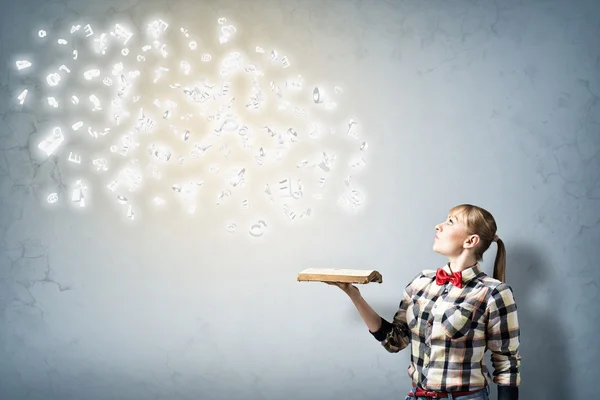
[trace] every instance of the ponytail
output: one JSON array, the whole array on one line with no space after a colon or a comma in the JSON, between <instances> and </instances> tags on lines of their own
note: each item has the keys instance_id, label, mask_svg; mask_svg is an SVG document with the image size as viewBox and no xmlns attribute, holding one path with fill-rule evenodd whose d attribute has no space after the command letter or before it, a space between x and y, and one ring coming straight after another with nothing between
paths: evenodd
<instances>
[{"instance_id":1,"label":"ponytail","mask_svg":"<svg viewBox=\"0 0 600 400\"><path fill-rule=\"evenodd\" d=\"M501 239L497 238L497 245L498 247L494 263L493 278L505 283L506 254L506 252L504 244Z\"/></svg>"}]
</instances>

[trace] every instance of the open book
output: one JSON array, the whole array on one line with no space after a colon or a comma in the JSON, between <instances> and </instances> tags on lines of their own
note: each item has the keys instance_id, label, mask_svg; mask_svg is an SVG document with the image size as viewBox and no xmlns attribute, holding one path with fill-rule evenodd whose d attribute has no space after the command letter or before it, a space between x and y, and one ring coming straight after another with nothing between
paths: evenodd
<instances>
[{"instance_id":1,"label":"open book","mask_svg":"<svg viewBox=\"0 0 600 400\"><path fill-rule=\"evenodd\" d=\"M382 276L377 270L364 270L342 269L331 269L309 268L299 272L297 280L300 281L336 282L348 283L365 284L372 282L382 283Z\"/></svg>"}]
</instances>

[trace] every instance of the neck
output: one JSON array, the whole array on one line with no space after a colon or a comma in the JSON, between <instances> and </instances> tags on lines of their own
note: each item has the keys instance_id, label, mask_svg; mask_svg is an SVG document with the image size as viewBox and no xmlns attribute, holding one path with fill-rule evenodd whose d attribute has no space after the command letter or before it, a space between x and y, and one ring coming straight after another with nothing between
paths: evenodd
<instances>
[{"instance_id":1,"label":"neck","mask_svg":"<svg viewBox=\"0 0 600 400\"><path fill-rule=\"evenodd\" d=\"M464 253L457 257L448 257L449 265L451 272L455 272L462 271L471 267L475 265L477 261L471 254Z\"/></svg>"}]
</instances>

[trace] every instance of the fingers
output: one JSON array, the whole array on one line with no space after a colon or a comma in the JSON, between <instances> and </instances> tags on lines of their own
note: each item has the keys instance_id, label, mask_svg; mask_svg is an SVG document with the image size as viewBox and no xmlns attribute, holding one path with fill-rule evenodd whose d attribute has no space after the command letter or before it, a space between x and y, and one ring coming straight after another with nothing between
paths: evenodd
<instances>
[{"instance_id":1,"label":"fingers","mask_svg":"<svg viewBox=\"0 0 600 400\"><path fill-rule=\"evenodd\" d=\"M335 286L336 286L343 290L347 292L353 288L357 288L350 283L336 282L330 282L324 281L322 282L328 285Z\"/></svg>"}]
</instances>

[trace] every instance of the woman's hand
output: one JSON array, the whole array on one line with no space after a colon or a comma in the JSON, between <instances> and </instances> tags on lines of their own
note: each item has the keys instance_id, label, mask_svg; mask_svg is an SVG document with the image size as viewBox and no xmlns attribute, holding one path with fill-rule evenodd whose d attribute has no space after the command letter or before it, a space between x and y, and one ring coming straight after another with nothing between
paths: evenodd
<instances>
[{"instance_id":1,"label":"woman's hand","mask_svg":"<svg viewBox=\"0 0 600 400\"><path fill-rule=\"evenodd\" d=\"M348 295L350 296L354 293L360 293L359 289L355 286L350 283L334 282L323 282L326 284L339 287L342 290Z\"/></svg>"}]
</instances>

